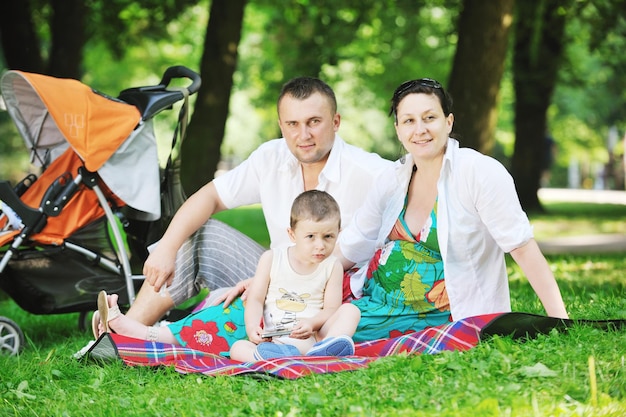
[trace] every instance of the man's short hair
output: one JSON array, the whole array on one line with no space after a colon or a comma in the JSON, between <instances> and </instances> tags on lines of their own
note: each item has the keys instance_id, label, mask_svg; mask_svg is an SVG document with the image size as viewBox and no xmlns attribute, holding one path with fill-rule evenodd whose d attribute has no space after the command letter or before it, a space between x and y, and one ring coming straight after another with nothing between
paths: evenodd
<instances>
[{"instance_id":1,"label":"man's short hair","mask_svg":"<svg viewBox=\"0 0 626 417\"><path fill-rule=\"evenodd\" d=\"M277 103L277 107L279 106L282 99L286 94L296 99L301 100L306 99L315 93L319 93L326 97L331 105L332 114L334 115L337 111L337 104L334 92L330 86L318 78L302 76L294 78L284 84L280 92Z\"/></svg>"}]
</instances>

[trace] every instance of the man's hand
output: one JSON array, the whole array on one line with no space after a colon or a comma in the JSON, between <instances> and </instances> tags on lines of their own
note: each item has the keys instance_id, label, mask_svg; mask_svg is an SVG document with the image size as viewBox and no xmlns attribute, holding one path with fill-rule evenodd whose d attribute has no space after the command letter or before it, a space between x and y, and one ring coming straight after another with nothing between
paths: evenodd
<instances>
[{"instance_id":1,"label":"man's hand","mask_svg":"<svg viewBox=\"0 0 626 417\"><path fill-rule=\"evenodd\" d=\"M253 278L248 278L248 279L241 281L228 291L218 297L214 300L212 305L218 305L224 301L224 308L228 307L237 297L241 296L242 301L246 299L247 293L247 289L251 282Z\"/></svg>"},{"instance_id":2,"label":"man's hand","mask_svg":"<svg viewBox=\"0 0 626 417\"><path fill-rule=\"evenodd\" d=\"M169 257L167 253L161 254L156 248L149 256L144 263L143 272L147 282L154 287L155 292L159 292L163 285L170 286L173 280L175 269L175 254Z\"/></svg>"}]
</instances>

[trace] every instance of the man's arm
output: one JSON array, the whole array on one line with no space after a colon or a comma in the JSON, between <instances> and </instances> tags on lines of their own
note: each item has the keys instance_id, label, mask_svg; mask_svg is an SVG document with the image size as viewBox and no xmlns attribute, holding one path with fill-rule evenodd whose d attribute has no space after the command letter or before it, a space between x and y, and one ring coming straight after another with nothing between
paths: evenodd
<instances>
[{"instance_id":1,"label":"man's arm","mask_svg":"<svg viewBox=\"0 0 626 417\"><path fill-rule=\"evenodd\" d=\"M166 231L156 247L149 256L144 264L143 273L146 277L146 281L154 287L155 291L159 291L164 284L170 284L174 276L176 253L186 239L201 227L213 214L226 209L219 196L213 182L209 182L186 200L176 213Z\"/></svg>"}]
</instances>

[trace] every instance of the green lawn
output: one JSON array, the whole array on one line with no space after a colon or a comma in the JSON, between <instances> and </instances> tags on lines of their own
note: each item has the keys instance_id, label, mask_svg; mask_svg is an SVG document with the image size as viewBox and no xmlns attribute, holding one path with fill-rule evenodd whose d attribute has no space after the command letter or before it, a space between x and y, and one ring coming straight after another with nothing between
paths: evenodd
<instances>
[{"instance_id":1,"label":"green lawn","mask_svg":"<svg viewBox=\"0 0 626 417\"><path fill-rule=\"evenodd\" d=\"M535 233L537 240L560 236L587 235L599 233L620 233L626 235L626 206L614 204L570 203L552 203L545 204L546 214L535 214L530 216L531 222L534 226Z\"/></svg>"},{"instance_id":2,"label":"green lawn","mask_svg":"<svg viewBox=\"0 0 626 417\"><path fill-rule=\"evenodd\" d=\"M492 339L469 351L417 356L383 358L364 370L327 375L314 375L293 381L261 380L245 377L205 377L197 375L180 375L170 369L126 368L117 363L101 365L79 362L70 357L91 338L77 329L77 314L35 316L25 313L10 300L0 301L0 313L19 322L27 336L27 347L19 357L0 357L0 416L317 416L625 416L626 409L626 331L603 332L582 326L565 333L556 332L523 343L506 338ZM626 318L625 258L623 253L586 255L556 255L548 257L561 286L564 298L572 318ZM531 217L538 237L591 232L618 233L623 231L626 210L624 206L548 205L549 214ZM516 266L509 262L513 310L542 313L541 305ZM238 222L246 231L249 218L259 218L259 210L248 208L231 212L226 222ZM263 228L255 228L259 241L263 241Z\"/></svg>"}]
</instances>

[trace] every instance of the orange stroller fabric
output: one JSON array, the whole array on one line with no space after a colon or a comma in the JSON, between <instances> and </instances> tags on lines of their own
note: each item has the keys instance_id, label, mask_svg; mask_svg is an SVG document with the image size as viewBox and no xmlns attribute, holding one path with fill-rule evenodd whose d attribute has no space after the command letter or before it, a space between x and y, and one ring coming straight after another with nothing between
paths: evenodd
<instances>
[{"instance_id":1,"label":"orange stroller fabric","mask_svg":"<svg viewBox=\"0 0 626 417\"><path fill-rule=\"evenodd\" d=\"M46 227L39 233L30 236L30 240L44 244L60 245L64 240L74 232L101 217L105 214L97 199L96 193L82 185L70 201L61 211L60 215L53 217L48 217ZM83 164L72 148L68 148L62 155L52 162L38 180L33 183L20 198L28 206L36 209L40 206L42 197L52 182L67 171L76 177L78 168ZM105 195L119 207L125 204L118 198L100 181L99 185ZM0 246L10 242L19 231L0 236Z\"/></svg>"},{"instance_id":2,"label":"orange stroller fabric","mask_svg":"<svg viewBox=\"0 0 626 417\"><path fill-rule=\"evenodd\" d=\"M77 80L65 79L60 82L51 82L51 77L45 75L28 73L16 71L24 76L35 90L55 121L59 130L81 158L89 171L96 172L110 158L135 128L141 119L140 112L135 106L108 98L98 94L94 94L92 89Z\"/></svg>"}]
</instances>

